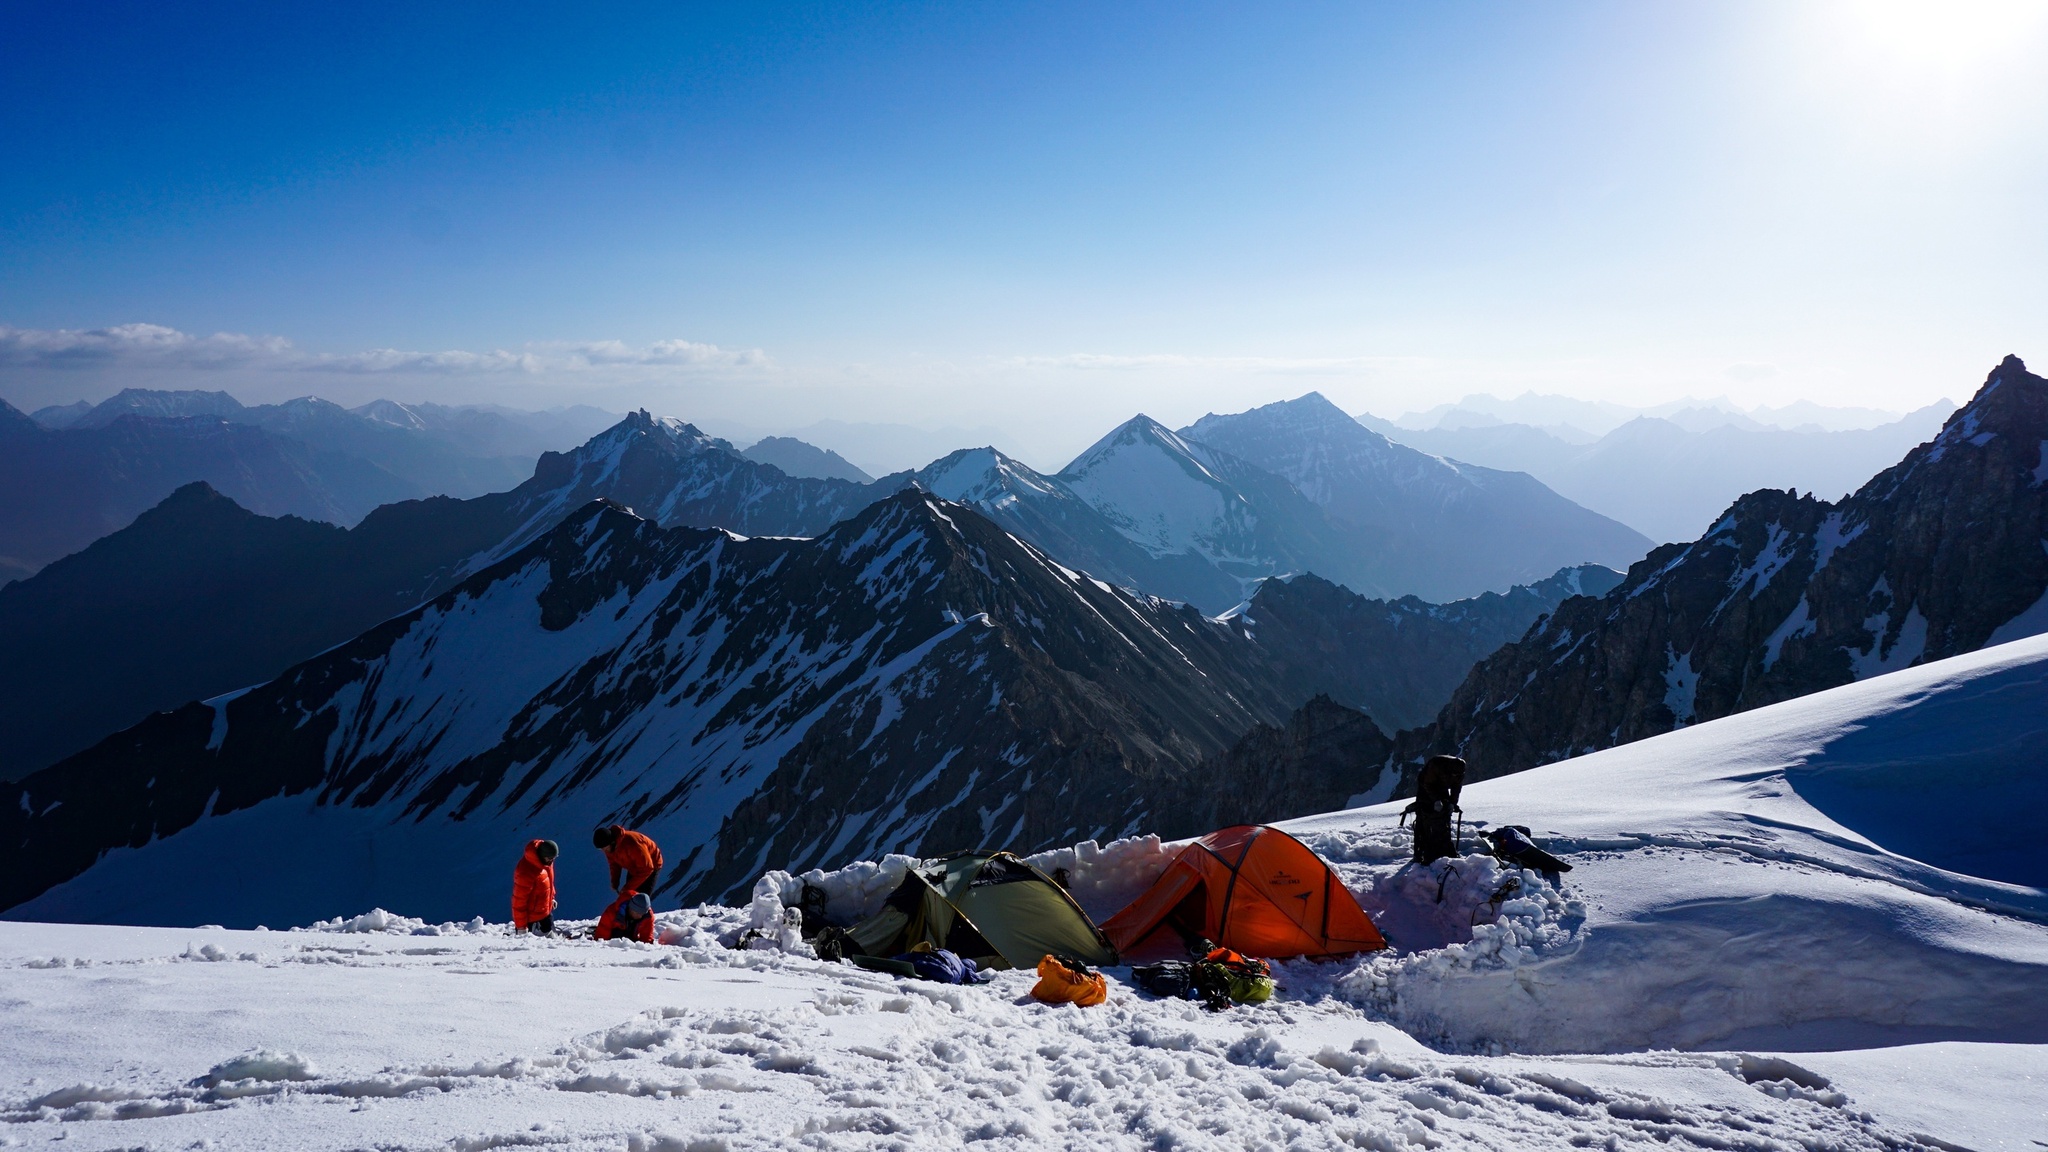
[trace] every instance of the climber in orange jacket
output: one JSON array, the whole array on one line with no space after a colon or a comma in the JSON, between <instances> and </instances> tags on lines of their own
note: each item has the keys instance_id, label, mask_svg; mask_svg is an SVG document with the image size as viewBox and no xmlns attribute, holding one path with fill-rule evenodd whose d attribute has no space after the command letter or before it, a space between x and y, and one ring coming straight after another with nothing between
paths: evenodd
<instances>
[{"instance_id":1,"label":"climber in orange jacket","mask_svg":"<svg viewBox=\"0 0 2048 1152\"><path fill-rule=\"evenodd\" d=\"M616 938L630 939L649 944L655 943L655 919L653 915L651 898L643 892L628 892L620 895L602 914L592 933L593 939L602 941Z\"/></svg>"},{"instance_id":2,"label":"climber in orange jacket","mask_svg":"<svg viewBox=\"0 0 2048 1152\"><path fill-rule=\"evenodd\" d=\"M609 865L611 888L622 897L638 891L652 896L651 889L663 864L662 853L654 841L643 833L627 830L616 824L598 826L593 833L593 845L603 851Z\"/></svg>"},{"instance_id":3,"label":"climber in orange jacket","mask_svg":"<svg viewBox=\"0 0 2048 1152\"><path fill-rule=\"evenodd\" d=\"M558 845L551 840L536 839L529 842L514 869L512 900L512 921L515 931L531 931L539 935L549 935L553 929L552 913L556 905L554 863L559 853Z\"/></svg>"}]
</instances>

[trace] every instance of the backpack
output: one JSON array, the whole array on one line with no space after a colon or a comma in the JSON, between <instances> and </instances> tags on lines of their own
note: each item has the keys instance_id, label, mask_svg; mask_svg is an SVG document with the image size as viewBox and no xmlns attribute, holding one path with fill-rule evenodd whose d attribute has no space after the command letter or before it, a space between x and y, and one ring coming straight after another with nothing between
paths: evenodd
<instances>
[{"instance_id":1,"label":"backpack","mask_svg":"<svg viewBox=\"0 0 2048 1152\"><path fill-rule=\"evenodd\" d=\"M1403 824L1411 813L1415 817L1413 857L1416 863L1427 864L1437 859L1458 854L1456 838L1452 830L1453 814L1462 814L1459 799L1468 765L1461 757L1437 754L1426 762L1418 777L1416 799L1401 813Z\"/></svg>"},{"instance_id":2,"label":"backpack","mask_svg":"<svg viewBox=\"0 0 2048 1152\"><path fill-rule=\"evenodd\" d=\"M1191 963L1182 961L1168 961L1149 965L1134 966L1131 970L1132 981L1147 993L1164 998L1189 998L1192 987Z\"/></svg>"},{"instance_id":3,"label":"backpack","mask_svg":"<svg viewBox=\"0 0 2048 1152\"><path fill-rule=\"evenodd\" d=\"M1529 828L1518 825L1506 825L1480 833L1491 848L1491 854L1503 863L1516 865L1537 871L1553 884L1561 884L1561 873L1572 870L1572 866L1537 846L1530 838Z\"/></svg>"},{"instance_id":4,"label":"backpack","mask_svg":"<svg viewBox=\"0 0 2048 1152\"><path fill-rule=\"evenodd\" d=\"M1192 998L1200 999L1209 1010L1222 1010L1234 1004L1262 1003L1270 999L1276 988L1269 966L1262 960L1248 957L1219 946L1191 965Z\"/></svg>"}]
</instances>

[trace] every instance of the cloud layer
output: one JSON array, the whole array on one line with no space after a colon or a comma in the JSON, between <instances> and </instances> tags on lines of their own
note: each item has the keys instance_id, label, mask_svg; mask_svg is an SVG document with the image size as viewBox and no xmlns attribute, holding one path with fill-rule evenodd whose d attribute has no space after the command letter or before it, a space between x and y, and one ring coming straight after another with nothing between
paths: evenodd
<instances>
[{"instance_id":1,"label":"cloud layer","mask_svg":"<svg viewBox=\"0 0 2048 1152\"><path fill-rule=\"evenodd\" d=\"M27 329L0 325L0 368L75 369L160 368L388 375L541 374L627 368L724 370L766 367L770 359L759 349L737 350L685 340L663 340L637 348L618 341L528 344L521 350L423 352L381 348L346 354L304 352L282 337L219 333L201 337L156 324L136 323L96 329Z\"/></svg>"}]
</instances>

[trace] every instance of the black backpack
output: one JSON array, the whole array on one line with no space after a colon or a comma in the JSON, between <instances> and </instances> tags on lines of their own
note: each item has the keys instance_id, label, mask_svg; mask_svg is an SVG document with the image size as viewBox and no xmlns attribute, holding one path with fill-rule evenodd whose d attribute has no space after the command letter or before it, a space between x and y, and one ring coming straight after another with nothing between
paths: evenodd
<instances>
[{"instance_id":1,"label":"black backpack","mask_svg":"<svg viewBox=\"0 0 2048 1152\"><path fill-rule=\"evenodd\" d=\"M1415 818L1413 856L1416 863L1427 864L1437 859L1458 855L1457 838L1453 831L1453 816L1463 813L1458 803L1468 764L1461 758L1449 755L1437 755L1427 761L1418 777L1416 798L1402 813L1403 823L1411 813Z\"/></svg>"}]
</instances>

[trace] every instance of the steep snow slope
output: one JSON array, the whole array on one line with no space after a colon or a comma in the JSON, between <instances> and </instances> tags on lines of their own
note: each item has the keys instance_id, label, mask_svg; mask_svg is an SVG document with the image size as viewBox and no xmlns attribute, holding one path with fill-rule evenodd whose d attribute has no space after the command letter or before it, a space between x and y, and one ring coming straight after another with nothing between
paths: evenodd
<instances>
[{"instance_id":1,"label":"steep snow slope","mask_svg":"<svg viewBox=\"0 0 2048 1152\"><path fill-rule=\"evenodd\" d=\"M2048 867L2035 847L2048 837L2048 637L2032 637L1466 788L1463 799L1466 826L1524 824L1574 867L1560 893L1530 875L1519 877L1539 899L1504 904L1500 924L1456 956L1384 959L1338 981L1404 1025L1459 1047L1501 1043L1525 1052L1726 1045L1819 1049L1948 1039L2048 1042ZM1460 917L1491 891L1484 857L1459 861L1448 916L1430 900L1446 870L1396 872L1398 803L1298 821L1288 826L1328 855L1370 864L1351 878L1369 906L1389 910L1388 935L1409 947L1469 933Z\"/></svg>"},{"instance_id":2,"label":"steep snow slope","mask_svg":"<svg viewBox=\"0 0 2048 1152\"><path fill-rule=\"evenodd\" d=\"M1433 600L1464 598L1538 580L1563 567L1592 562L1620 568L1647 553L1651 541L1624 525L1571 502L1524 473L1500 471L1433 456L1398 443L1362 425L1316 392L1234 415L1207 415L1180 434L1284 477L1338 522L1366 532L1381 545L1358 562L1378 585Z\"/></svg>"},{"instance_id":3,"label":"steep snow slope","mask_svg":"<svg viewBox=\"0 0 2048 1152\"><path fill-rule=\"evenodd\" d=\"M1244 599L1245 579L1196 551L1157 553L1128 536L1115 516L1097 508L1059 478L1043 475L991 447L958 450L915 472L886 478L881 484L916 482L943 498L972 505L1001 526L1066 565L1113 583L1193 605L1211 614L1221 612Z\"/></svg>"},{"instance_id":4,"label":"steep snow slope","mask_svg":"<svg viewBox=\"0 0 2048 1152\"><path fill-rule=\"evenodd\" d=\"M1242 580L1311 569L1374 595L1381 587L1362 578L1358 557L1368 544L1331 524L1318 508L1283 478L1236 457L1181 437L1142 414L1109 433L1064 468L1056 478L1108 519L1127 538L1155 557L1197 557Z\"/></svg>"},{"instance_id":5,"label":"steep snow slope","mask_svg":"<svg viewBox=\"0 0 2048 1152\"><path fill-rule=\"evenodd\" d=\"M1149 781L1179 778L1258 721L1280 719L1288 709L1241 633L1182 606L1136 597L1053 564L965 507L908 489L813 539L743 539L718 530L663 529L609 505L595 505L458 588L252 690L161 714L9 789L0 809L0 905L25 918L296 922L374 903L453 917L498 905L500 846L544 834L574 847L598 819L619 818L654 832L668 855L660 892L704 898L750 884L768 860L805 864L986 841L1037 844L1145 825L1154 818ZM604 891L594 874L569 886L574 901L593 902ZM281 881L270 863L299 861ZM250 881L218 883L223 866Z\"/></svg>"}]
</instances>

